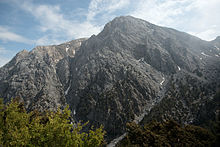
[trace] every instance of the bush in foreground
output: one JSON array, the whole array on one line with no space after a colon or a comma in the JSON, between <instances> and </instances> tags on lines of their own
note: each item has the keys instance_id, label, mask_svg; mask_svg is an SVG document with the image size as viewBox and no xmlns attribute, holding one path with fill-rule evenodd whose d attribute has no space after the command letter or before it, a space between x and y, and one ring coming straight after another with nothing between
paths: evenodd
<instances>
[{"instance_id":1,"label":"bush in foreground","mask_svg":"<svg viewBox=\"0 0 220 147\"><path fill-rule=\"evenodd\" d=\"M171 120L160 123L155 121L154 121L147 124L143 127L140 126L134 123L129 123L127 124L128 134L118 145L119 146L136 146L134 147L143 146L164 146L168 147L175 146L213 146L217 145L215 143L216 139L214 135L212 133L205 129L197 126L190 125L182 126L176 122Z\"/></svg>"},{"instance_id":2,"label":"bush in foreground","mask_svg":"<svg viewBox=\"0 0 220 147\"><path fill-rule=\"evenodd\" d=\"M34 111L27 113L22 103L20 103L16 100L11 101L11 103L4 105L1 98L0 103L0 146L75 146L73 147L82 146L94 146L94 147L103 145L104 139L104 135L105 133L102 126L96 129L92 129L87 132L83 132L82 129L86 124L81 124L79 123L75 125L71 124L70 119L70 111L67 106L62 112L59 108L56 112L49 112L41 113Z\"/></svg>"}]
</instances>

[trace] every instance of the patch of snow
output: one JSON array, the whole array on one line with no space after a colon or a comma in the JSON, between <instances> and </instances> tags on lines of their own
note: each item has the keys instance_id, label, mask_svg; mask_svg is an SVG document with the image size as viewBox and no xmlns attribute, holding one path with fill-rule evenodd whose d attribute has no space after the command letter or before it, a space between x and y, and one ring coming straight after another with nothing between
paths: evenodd
<instances>
[{"instance_id":1,"label":"patch of snow","mask_svg":"<svg viewBox=\"0 0 220 147\"><path fill-rule=\"evenodd\" d=\"M205 56L209 57L211 57L203 52L200 53Z\"/></svg>"},{"instance_id":2,"label":"patch of snow","mask_svg":"<svg viewBox=\"0 0 220 147\"><path fill-rule=\"evenodd\" d=\"M220 50L217 46L214 47L218 50Z\"/></svg>"},{"instance_id":3,"label":"patch of snow","mask_svg":"<svg viewBox=\"0 0 220 147\"><path fill-rule=\"evenodd\" d=\"M75 91L75 96L79 95L78 94L78 91Z\"/></svg>"},{"instance_id":4,"label":"patch of snow","mask_svg":"<svg viewBox=\"0 0 220 147\"><path fill-rule=\"evenodd\" d=\"M120 136L117 138L116 138L110 142L107 146L108 147L115 147L117 143L123 139L127 134L128 133L124 133L124 134Z\"/></svg>"},{"instance_id":5,"label":"patch of snow","mask_svg":"<svg viewBox=\"0 0 220 147\"><path fill-rule=\"evenodd\" d=\"M199 59L202 60L202 58Z\"/></svg>"},{"instance_id":6,"label":"patch of snow","mask_svg":"<svg viewBox=\"0 0 220 147\"><path fill-rule=\"evenodd\" d=\"M215 54L216 57L219 57L219 55Z\"/></svg>"},{"instance_id":7,"label":"patch of snow","mask_svg":"<svg viewBox=\"0 0 220 147\"><path fill-rule=\"evenodd\" d=\"M75 70L77 71L78 69L76 66Z\"/></svg>"},{"instance_id":8,"label":"patch of snow","mask_svg":"<svg viewBox=\"0 0 220 147\"><path fill-rule=\"evenodd\" d=\"M66 47L66 53L69 49L69 47Z\"/></svg>"},{"instance_id":9,"label":"patch of snow","mask_svg":"<svg viewBox=\"0 0 220 147\"><path fill-rule=\"evenodd\" d=\"M71 82L70 81L69 86L65 92L65 95L67 95L71 86Z\"/></svg>"},{"instance_id":10,"label":"patch of snow","mask_svg":"<svg viewBox=\"0 0 220 147\"><path fill-rule=\"evenodd\" d=\"M144 57L143 57L139 59L138 62L143 62L144 61Z\"/></svg>"},{"instance_id":11,"label":"patch of snow","mask_svg":"<svg viewBox=\"0 0 220 147\"><path fill-rule=\"evenodd\" d=\"M161 82L160 85L161 85L165 82L165 78L163 77Z\"/></svg>"},{"instance_id":12,"label":"patch of snow","mask_svg":"<svg viewBox=\"0 0 220 147\"><path fill-rule=\"evenodd\" d=\"M178 65L178 69L180 72L181 69Z\"/></svg>"}]
</instances>

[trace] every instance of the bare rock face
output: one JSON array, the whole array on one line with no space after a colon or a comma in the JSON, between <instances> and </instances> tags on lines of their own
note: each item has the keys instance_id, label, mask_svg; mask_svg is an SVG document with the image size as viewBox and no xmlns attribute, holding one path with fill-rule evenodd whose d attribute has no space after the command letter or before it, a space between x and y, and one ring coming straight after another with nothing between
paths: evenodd
<instances>
[{"instance_id":1,"label":"bare rock face","mask_svg":"<svg viewBox=\"0 0 220 147\"><path fill-rule=\"evenodd\" d=\"M56 110L58 106L64 106L66 103L64 89L68 82L70 74L69 69L69 61L74 56L76 51L78 51L81 42L82 42L86 39L77 39L79 40L72 41L56 46L39 46L35 48L29 52L25 50L18 53L10 62L0 69L0 96L5 98L5 102L9 101L12 97L20 97L25 103L25 105L28 110L35 109L44 110L48 109L52 110ZM67 47L70 50L66 50Z\"/></svg>"},{"instance_id":2,"label":"bare rock face","mask_svg":"<svg viewBox=\"0 0 220 147\"><path fill-rule=\"evenodd\" d=\"M88 39L80 39L71 41L60 45L37 47L30 51L23 51L17 54L10 62L0 69L0 97L5 97L5 102L10 100L13 97L21 97L25 103L28 109L38 109L42 110L49 109L54 110L59 106L64 106L69 103L73 118L77 121L81 120L85 121L89 120L91 125L98 125L103 124L108 135L108 139L112 139L120 135L125 132L125 124L130 121L134 121L140 122L143 117L146 121L155 116L162 119L172 117L181 122L186 123L192 123L197 121L205 99L212 99L216 91L220 86L220 48L218 39L210 42L204 41L198 38L182 32L173 29L157 26L143 20L128 16L116 18L107 24L102 31L97 36L93 35ZM162 108L161 114L156 113L157 107ZM167 107L170 100L174 102Z\"/></svg>"}]
</instances>

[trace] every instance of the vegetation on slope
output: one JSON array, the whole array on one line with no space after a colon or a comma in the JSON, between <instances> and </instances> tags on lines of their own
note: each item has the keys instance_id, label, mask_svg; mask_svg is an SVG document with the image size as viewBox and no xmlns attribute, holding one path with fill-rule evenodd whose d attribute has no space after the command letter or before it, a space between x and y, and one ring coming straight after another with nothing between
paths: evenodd
<instances>
[{"instance_id":1,"label":"vegetation on slope","mask_svg":"<svg viewBox=\"0 0 220 147\"><path fill-rule=\"evenodd\" d=\"M155 121L150 122L143 127L142 127L132 122L127 124L128 133L127 136L116 146L136 146L134 147L143 146L164 146L168 147L175 146L215 146L216 144L216 138L212 133L205 129L197 126L190 125L182 126L176 122L172 120L171 120L160 123Z\"/></svg>"},{"instance_id":2,"label":"vegetation on slope","mask_svg":"<svg viewBox=\"0 0 220 147\"><path fill-rule=\"evenodd\" d=\"M18 100L12 100L8 105L4 105L1 98L0 103L0 146L60 146L81 146L85 147L90 146L94 146L94 147L102 145L104 141L104 136L105 132L102 127L95 129L91 129L87 132L83 132L82 129L86 124L80 124L80 123L73 125L70 121L70 111L67 106L63 111L59 109L55 112L51 112L47 111L48 112L41 113L37 111L32 111L27 113L22 103L19 103Z\"/></svg>"}]
</instances>

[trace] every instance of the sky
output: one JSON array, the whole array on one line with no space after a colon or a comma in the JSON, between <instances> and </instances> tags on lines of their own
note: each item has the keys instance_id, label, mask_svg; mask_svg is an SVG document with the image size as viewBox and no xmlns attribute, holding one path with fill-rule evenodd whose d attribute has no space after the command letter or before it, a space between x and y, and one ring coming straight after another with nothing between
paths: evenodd
<instances>
[{"instance_id":1,"label":"sky","mask_svg":"<svg viewBox=\"0 0 220 147\"><path fill-rule=\"evenodd\" d=\"M210 41L220 35L220 0L0 0L0 67L8 62L20 51L24 49L29 50L29 51L35 47L41 45L47 45L58 44L79 38L92 36L94 34L98 34L103 28L106 23L118 16L125 16L129 15L146 20L157 25L169 27L194 35L204 40Z\"/></svg>"}]
</instances>

